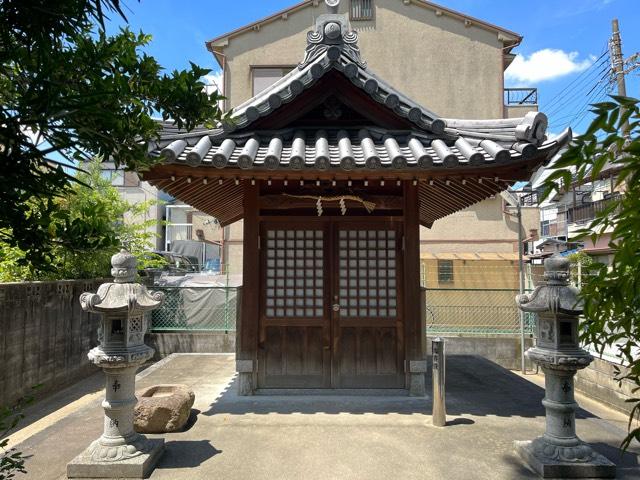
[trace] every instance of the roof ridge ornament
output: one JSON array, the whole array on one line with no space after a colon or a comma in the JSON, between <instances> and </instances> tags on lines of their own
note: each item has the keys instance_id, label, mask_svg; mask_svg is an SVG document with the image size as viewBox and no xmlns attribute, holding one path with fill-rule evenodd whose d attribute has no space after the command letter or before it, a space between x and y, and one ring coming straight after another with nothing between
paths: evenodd
<instances>
[{"instance_id":1,"label":"roof ridge ornament","mask_svg":"<svg viewBox=\"0 0 640 480\"><path fill-rule=\"evenodd\" d=\"M358 35L356 31L352 30L346 15L338 14L339 0L325 0L329 13L320 15L316 21L315 30L307 32L307 45L304 60L297 66L301 70L326 53L331 61L336 62L342 53L361 68L366 69L367 64L362 60L358 42Z\"/></svg>"}]
</instances>

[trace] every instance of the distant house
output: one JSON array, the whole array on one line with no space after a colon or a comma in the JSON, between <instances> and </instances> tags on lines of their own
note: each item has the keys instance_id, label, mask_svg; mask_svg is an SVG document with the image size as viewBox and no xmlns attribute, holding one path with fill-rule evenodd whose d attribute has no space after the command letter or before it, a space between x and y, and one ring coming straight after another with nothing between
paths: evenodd
<instances>
[{"instance_id":1,"label":"distant house","mask_svg":"<svg viewBox=\"0 0 640 480\"><path fill-rule=\"evenodd\" d=\"M164 229L162 221L165 219L165 209L164 202L168 201L171 197L152 185L145 181L141 180L136 172L123 171L122 169L116 169L115 164L111 162L104 162L101 167L102 169L101 175L106 179L110 181L112 186L116 187L124 200L132 204L137 204L149 201L153 202L145 214L135 217L129 216L123 220L132 223L141 223L150 220L155 220L154 224L148 227L148 231L152 234L154 239L149 245L149 249L162 250L164 245Z\"/></svg>"},{"instance_id":2,"label":"distant house","mask_svg":"<svg viewBox=\"0 0 640 480\"><path fill-rule=\"evenodd\" d=\"M587 229L597 214L625 193L625 184L616 186L618 174L620 167L615 164L607 164L595 180L572 184L566 192L558 192L540 207L540 243L554 241L568 243L567 249L572 249L571 245L577 245L576 241L580 231ZM579 244L577 248L593 257L597 261L604 263L609 263L609 258L613 251L609 244L611 228L609 226L595 242L588 236L579 239Z\"/></svg>"}]
</instances>

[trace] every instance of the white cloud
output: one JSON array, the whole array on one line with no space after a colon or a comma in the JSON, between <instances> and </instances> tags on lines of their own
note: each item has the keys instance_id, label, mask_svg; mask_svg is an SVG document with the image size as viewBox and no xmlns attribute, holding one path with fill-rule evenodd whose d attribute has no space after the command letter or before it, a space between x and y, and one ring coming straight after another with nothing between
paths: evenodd
<instances>
[{"instance_id":1,"label":"white cloud","mask_svg":"<svg viewBox=\"0 0 640 480\"><path fill-rule=\"evenodd\" d=\"M547 48L535 52L528 56L517 55L512 63L505 72L505 78L507 82L519 84L535 83L548 80L552 80L569 74L583 71L591 66L597 58L590 54L588 58L580 60L578 52L566 52L560 49L551 49Z\"/></svg>"}]
</instances>

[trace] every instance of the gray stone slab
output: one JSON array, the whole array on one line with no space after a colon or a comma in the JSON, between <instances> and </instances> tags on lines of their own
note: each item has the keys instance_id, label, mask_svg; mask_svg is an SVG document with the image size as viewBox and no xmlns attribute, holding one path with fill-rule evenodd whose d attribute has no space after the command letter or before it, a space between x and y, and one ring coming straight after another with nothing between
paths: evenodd
<instances>
[{"instance_id":1,"label":"gray stone slab","mask_svg":"<svg viewBox=\"0 0 640 480\"><path fill-rule=\"evenodd\" d=\"M148 441L149 452L129 459L111 462L97 462L91 459L90 455L87 450L82 453L71 461L67 466L67 474L68 478L146 478L154 468L164 450L164 439L153 439Z\"/></svg>"},{"instance_id":2,"label":"gray stone slab","mask_svg":"<svg viewBox=\"0 0 640 480\"><path fill-rule=\"evenodd\" d=\"M516 452L524 462L528 465L543 478L571 479L580 478L616 478L616 466L602 455L598 455L596 463L565 462L542 459L535 455L531 446L532 441L516 441L515 446Z\"/></svg>"}]
</instances>

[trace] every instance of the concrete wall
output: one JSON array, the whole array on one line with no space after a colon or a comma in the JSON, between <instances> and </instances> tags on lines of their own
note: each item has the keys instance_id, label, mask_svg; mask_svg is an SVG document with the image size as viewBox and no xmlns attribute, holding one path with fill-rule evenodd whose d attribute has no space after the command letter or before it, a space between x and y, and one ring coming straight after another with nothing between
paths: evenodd
<instances>
[{"instance_id":1,"label":"concrete wall","mask_svg":"<svg viewBox=\"0 0 640 480\"><path fill-rule=\"evenodd\" d=\"M243 231L244 221L240 220L226 227L225 226L224 255L224 263L228 268L231 275L237 274L241 275L243 272Z\"/></svg>"},{"instance_id":2,"label":"concrete wall","mask_svg":"<svg viewBox=\"0 0 640 480\"><path fill-rule=\"evenodd\" d=\"M507 369L518 370L521 368L521 341L519 337L511 336L479 337L445 337L445 349L446 355L475 355L483 357ZM431 342L432 338L428 338L427 345L428 356L432 354ZM525 349L527 349L533 345L533 339L527 337ZM535 368L531 362L527 360L527 369Z\"/></svg>"},{"instance_id":3,"label":"concrete wall","mask_svg":"<svg viewBox=\"0 0 640 480\"><path fill-rule=\"evenodd\" d=\"M504 43L497 32L438 11L433 7L420 2L403 2L396 0L375 0L374 20L352 22L352 27L359 32L359 45L364 59L372 71L408 96L441 116L465 118L499 118L503 116L503 53ZM225 73L225 94L228 99L227 107L233 107L252 97L252 66L295 66L302 60L306 41L306 33L313 28L316 17L327 12L324 2L317 2L317 6L308 6L241 34L221 40L219 44L226 58ZM348 2L341 2L341 13L347 12Z\"/></svg>"},{"instance_id":4,"label":"concrete wall","mask_svg":"<svg viewBox=\"0 0 640 480\"><path fill-rule=\"evenodd\" d=\"M575 378L575 388L594 399L606 404L615 409L629 414L634 404L625 401L638 396L633 394L632 389L637 387L634 383L628 380L624 380L621 384L614 379L616 375L615 370L615 364L609 361L603 359L595 358L593 362L585 369L579 371ZM627 371L625 367L620 367L623 372Z\"/></svg>"},{"instance_id":5,"label":"concrete wall","mask_svg":"<svg viewBox=\"0 0 640 480\"><path fill-rule=\"evenodd\" d=\"M518 235L518 224L515 209L507 209L515 215L508 215L503 211L504 207L502 198L497 195L435 222L431 230L421 226L420 234L421 242L421 252L440 253L488 252L493 253L517 253ZM527 237L530 229L539 229L539 209L535 207L522 207L523 238Z\"/></svg>"},{"instance_id":6,"label":"concrete wall","mask_svg":"<svg viewBox=\"0 0 640 480\"><path fill-rule=\"evenodd\" d=\"M505 105L504 110L504 118L519 118L523 117L530 111L538 111L538 105Z\"/></svg>"},{"instance_id":7,"label":"concrete wall","mask_svg":"<svg viewBox=\"0 0 640 480\"><path fill-rule=\"evenodd\" d=\"M183 332L173 332L151 333L146 336L146 343L156 350L154 358L157 359L163 358L173 353L235 353L236 333L232 332L227 333L221 332L194 332L187 331Z\"/></svg>"},{"instance_id":8,"label":"concrete wall","mask_svg":"<svg viewBox=\"0 0 640 480\"><path fill-rule=\"evenodd\" d=\"M79 301L80 294L86 291L95 291L101 282L96 281L71 281L12 283L0 284L0 382L0 405L12 405L19 398L31 392L31 387L41 383L38 393L56 391L96 371L96 367L89 363L87 352L97 344L98 317L82 311Z\"/></svg>"},{"instance_id":9,"label":"concrete wall","mask_svg":"<svg viewBox=\"0 0 640 480\"><path fill-rule=\"evenodd\" d=\"M430 288L455 289L510 289L517 290L519 286L519 273L517 260L470 260L452 259L453 271L453 282L440 282L438 274L438 259L421 258L421 266L423 286ZM509 306L515 308L514 298L509 298Z\"/></svg>"}]
</instances>

